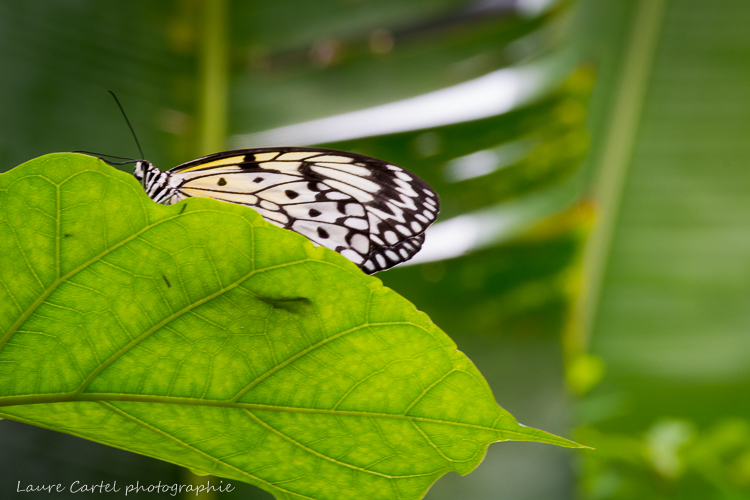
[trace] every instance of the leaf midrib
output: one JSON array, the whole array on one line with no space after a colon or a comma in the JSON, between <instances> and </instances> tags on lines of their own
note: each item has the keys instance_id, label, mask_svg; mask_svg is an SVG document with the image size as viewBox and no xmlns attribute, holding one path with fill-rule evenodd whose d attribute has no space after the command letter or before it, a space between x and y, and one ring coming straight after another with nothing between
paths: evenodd
<instances>
[{"instance_id":1,"label":"leaf midrib","mask_svg":"<svg viewBox=\"0 0 750 500\"><path fill-rule=\"evenodd\" d=\"M389 419L449 425L486 431L505 433L520 436L533 437L532 434L511 430L461 422L424 417L363 411L338 410L272 405L253 403L241 403L224 400L202 400L185 397L125 394L119 393L94 393L77 394L69 392L65 393L26 396L11 396L0 398L0 407L24 405L79 402L99 402L116 401L215 407L263 411L270 411L313 414ZM569 441L559 437L559 442L570 443Z\"/></svg>"}]
</instances>

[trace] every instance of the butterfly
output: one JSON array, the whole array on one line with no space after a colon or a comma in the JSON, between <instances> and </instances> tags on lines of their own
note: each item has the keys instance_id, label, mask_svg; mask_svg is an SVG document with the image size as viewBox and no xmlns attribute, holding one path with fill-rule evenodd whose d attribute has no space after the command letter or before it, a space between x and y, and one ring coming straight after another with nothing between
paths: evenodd
<instances>
[{"instance_id":1,"label":"butterfly","mask_svg":"<svg viewBox=\"0 0 750 500\"><path fill-rule=\"evenodd\" d=\"M190 197L203 197L248 206L260 213L266 221L305 236L316 245L332 249L355 263L368 275L385 270L410 259L420 250L425 238L424 231L436 218L440 208L439 198L427 183L409 171L387 162L359 154L319 148L281 147L237 150L216 153L193 160L166 171L161 171L146 160L136 160L134 176L141 181L148 196L158 203L173 204Z\"/></svg>"}]
</instances>

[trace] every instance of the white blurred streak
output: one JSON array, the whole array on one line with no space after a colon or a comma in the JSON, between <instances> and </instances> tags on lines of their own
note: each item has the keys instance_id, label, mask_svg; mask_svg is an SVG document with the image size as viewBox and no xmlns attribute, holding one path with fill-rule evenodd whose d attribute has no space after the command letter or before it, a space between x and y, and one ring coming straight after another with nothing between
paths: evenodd
<instances>
[{"instance_id":1,"label":"white blurred streak","mask_svg":"<svg viewBox=\"0 0 750 500\"><path fill-rule=\"evenodd\" d=\"M457 257L483 247L490 243L500 241L518 233L518 229L527 225L529 217L513 207L498 207L459 216L436 224L427 230L425 242L421 250L414 258L402 265L410 265L442 260Z\"/></svg>"},{"instance_id":2,"label":"white blurred streak","mask_svg":"<svg viewBox=\"0 0 750 500\"><path fill-rule=\"evenodd\" d=\"M558 0L517 0L516 7L520 14L529 18L538 16L550 9Z\"/></svg>"},{"instance_id":3,"label":"white blurred streak","mask_svg":"<svg viewBox=\"0 0 750 500\"><path fill-rule=\"evenodd\" d=\"M465 254L475 247L482 231L482 225L478 217L471 215L463 215L436 224L428 229L422 249L409 261L403 265L408 265L441 260Z\"/></svg>"},{"instance_id":4,"label":"white blurred streak","mask_svg":"<svg viewBox=\"0 0 750 500\"><path fill-rule=\"evenodd\" d=\"M450 182L456 182L486 175L498 169L500 163L500 159L495 151L491 150L481 150L471 154L451 160L446 164L445 173L446 180Z\"/></svg>"},{"instance_id":5,"label":"white blurred streak","mask_svg":"<svg viewBox=\"0 0 750 500\"><path fill-rule=\"evenodd\" d=\"M500 169L514 164L526 157L538 145L539 141L528 138L506 143L491 149L483 150L451 160L446 163L444 174L445 178L448 182L457 182L486 175Z\"/></svg>"},{"instance_id":6,"label":"white blurred streak","mask_svg":"<svg viewBox=\"0 0 750 500\"><path fill-rule=\"evenodd\" d=\"M540 65L531 65L523 67L502 69L472 80L450 87L411 98L374 107L251 134L239 135L230 138L230 147L235 148L268 147L290 145L306 145L340 141L428 128L484 118L504 113L534 98L548 85L548 72Z\"/></svg>"},{"instance_id":7,"label":"white blurred streak","mask_svg":"<svg viewBox=\"0 0 750 500\"><path fill-rule=\"evenodd\" d=\"M570 182L511 201L437 223L427 229L425 242L421 250L415 257L400 266L404 266L442 260L456 257L509 240L527 230L534 224L568 206L574 200L576 185Z\"/></svg>"}]
</instances>

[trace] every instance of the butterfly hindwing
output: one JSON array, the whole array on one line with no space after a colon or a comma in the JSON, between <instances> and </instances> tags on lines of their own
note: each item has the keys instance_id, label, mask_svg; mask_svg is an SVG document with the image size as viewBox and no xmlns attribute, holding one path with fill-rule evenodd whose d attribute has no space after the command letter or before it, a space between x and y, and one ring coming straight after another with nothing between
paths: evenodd
<instances>
[{"instance_id":1,"label":"butterfly hindwing","mask_svg":"<svg viewBox=\"0 0 750 500\"><path fill-rule=\"evenodd\" d=\"M149 164L145 166L160 173L151 176L151 184L160 182L159 189L149 186L147 173L146 190L155 201L172 204L188 197L206 197L252 207L271 223L304 235L314 243L337 251L369 273L387 269L411 258L420 249L424 239L424 231L435 219L439 210L438 197L423 180L395 165L361 155L325 149L288 147L229 151L206 156L181 165L162 173Z\"/></svg>"}]
</instances>

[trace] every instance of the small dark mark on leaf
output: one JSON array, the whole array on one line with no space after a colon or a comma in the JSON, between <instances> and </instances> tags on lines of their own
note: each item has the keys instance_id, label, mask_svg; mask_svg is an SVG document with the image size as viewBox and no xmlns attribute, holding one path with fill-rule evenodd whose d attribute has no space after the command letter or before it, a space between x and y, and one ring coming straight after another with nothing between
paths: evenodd
<instances>
[{"instance_id":1,"label":"small dark mark on leaf","mask_svg":"<svg viewBox=\"0 0 750 500\"><path fill-rule=\"evenodd\" d=\"M64 237L71 237L72 235L68 233L64 234Z\"/></svg>"},{"instance_id":2,"label":"small dark mark on leaf","mask_svg":"<svg viewBox=\"0 0 750 500\"><path fill-rule=\"evenodd\" d=\"M181 215L185 210L186 208L186 204L183 204L182 208L180 212Z\"/></svg>"},{"instance_id":3,"label":"small dark mark on leaf","mask_svg":"<svg viewBox=\"0 0 750 500\"><path fill-rule=\"evenodd\" d=\"M294 298L276 299L264 297L256 297L261 301L271 306L275 309L281 309L293 314L298 314L300 315L305 313L307 308L311 305L311 301L307 298L303 297Z\"/></svg>"},{"instance_id":4,"label":"small dark mark on leaf","mask_svg":"<svg viewBox=\"0 0 750 500\"><path fill-rule=\"evenodd\" d=\"M167 287L171 288L171 285L169 281L166 276L162 275L162 277L164 280L167 286Z\"/></svg>"}]
</instances>

